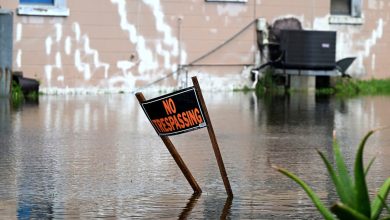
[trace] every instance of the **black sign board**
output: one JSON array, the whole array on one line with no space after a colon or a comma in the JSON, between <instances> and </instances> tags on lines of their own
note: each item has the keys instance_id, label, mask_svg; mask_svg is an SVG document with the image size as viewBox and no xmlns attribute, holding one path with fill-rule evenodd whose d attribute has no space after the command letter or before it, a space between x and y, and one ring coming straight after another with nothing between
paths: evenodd
<instances>
[{"instance_id":1,"label":"black sign board","mask_svg":"<svg viewBox=\"0 0 390 220\"><path fill-rule=\"evenodd\" d=\"M145 113L158 134L162 136L176 135L205 127L207 126L202 107L199 101L194 87L191 87L145 101L140 103Z\"/></svg>"},{"instance_id":2,"label":"black sign board","mask_svg":"<svg viewBox=\"0 0 390 220\"><path fill-rule=\"evenodd\" d=\"M233 198L233 193L227 175L213 128L197 78L194 76L192 80L194 86L149 100L146 100L141 91L135 94L146 115L164 143L177 164L190 184L193 189L195 194L200 194L202 191L184 162L180 155L175 148L168 136L182 133L205 127L207 126L208 133L210 138L224 185L229 198Z\"/></svg>"}]
</instances>

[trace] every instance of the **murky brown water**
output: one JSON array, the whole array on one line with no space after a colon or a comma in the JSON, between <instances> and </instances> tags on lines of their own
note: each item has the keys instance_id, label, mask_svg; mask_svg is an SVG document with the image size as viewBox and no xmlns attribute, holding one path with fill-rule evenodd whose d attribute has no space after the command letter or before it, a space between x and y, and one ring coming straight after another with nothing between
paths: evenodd
<instances>
[{"instance_id":1,"label":"murky brown water","mask_svg":"<svg viewBox=\"0 0 390 220\"><path fill-rule=\"evenodd\" d=\"M205 97L235 197L228 201L208 137L206 128L170 138L204 192L200 197L191 197L192 190L145 116L133 95L69 96L41 96L38 104L26 104L14 110L7 100L0 100L0 219L53 219L92 218L128 219L141 218L153 219L162 218L175 219L187 217L197 219L322 219L306 195L295 183L270 168L269 162L285 167L296 173L311 185L325 203L329 204L336 199L331 183L315 148L331 154L332 130L336 130L349 164L352 163L356 146L364 134L371 128L389 124L390 97L366 97L344 100L295 94L289 97L257 98L253 93L204 93ZM368 177L371 194L390 174L390 130L377 132L368 142L365 158L367 162L372 156L378 156Z\"/></svg>"}]
</instances>

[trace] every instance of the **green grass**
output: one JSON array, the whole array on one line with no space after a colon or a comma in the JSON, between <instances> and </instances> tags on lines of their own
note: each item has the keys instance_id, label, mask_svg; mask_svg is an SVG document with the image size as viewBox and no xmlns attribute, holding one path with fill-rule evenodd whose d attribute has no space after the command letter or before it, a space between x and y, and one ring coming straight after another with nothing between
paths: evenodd
<instances>
[{"instance_id":1,"label":"green grass","mask_svg":"<svg viewBox=\"0 0 390 220\"><path fill-rule=\"evenodd\" d=\"M335 89L333 88L322 88L320 89L316 89L316 91L315 91L317 95L331 95L335 94Z\"/></svg>"},{"instance_id":2,"label":"green grass","mask_svg":"<svg viewBox=\"0 0 390 220\"><path fill-rule=\"evenodd\" d=\"M246 93L248 92L255 91L255 89L251 88L246 85L245 85L241 88L235 88L234 87L233 92L242 92Z\"/></svg>"},{"instance_id":3,"label":"green grass","mask_svg":"<svg viewBox=\"0 0 390 220\"><path fill-rule=\"evenodd\" d=\"M335 163L333 166L322 152L318 151L319 154L326 167L330 177L333 183L338 196L339 200L328 209L321 201L317 195L308 184L294 174L287 170L277 166L273 166L276 170L285 175L300 185L310 198L323 217L328 220L338 219L343 220L376 220L380 218L383 209L387 209L388 215L382 219L390 219L390 212L389 205L386 204L386 200L390 190L390 177L387 178L379 189L373 201L370 201L366 179L366 176L374 160L372 159L368 166L365 168L363 164L363 156L364 148L368 139L376 130L372 130L365 135L358 147L355 159L354 170L352 174L349 173L338 143L335 136L333 142L333 158L335 159Z\"/></svg>"},{"instance_id":4,"label":"green grass","mask_svg":"<svg viewBox=\"0 0 390 220\"><path fill-rule=\"evenodd\" d=\"M362 80L347 78L340 78L335 83L334 87L317 89L315 94L322 95L335 95L339 97L353 97L357 96L378 95L390 95L390 79L380 79Z\"/></svg>"},{"instance_id":5,"label":"green grass","mask_svg":"<svg viewBox=\"0 0 390 220\"><path fill-rule=\"evenodd\" d=\"M23 92L21 87L17 82L13 80L12 82L12 86L11 99L14 107L18 107L19 106L23 103L25 99L32 100L38 100L39 98L40 93L36 92L32 92L25 94Z\"/></svg>"},{"instance_id":6,"label":"green grass","mask_svg":"<svg viewBox=\"0 0 390 220\"><path fill-rule=\"evenodd\" d=\"M11 97L13 105L18 105L24 101L24 95L20 85L15 81L13 79L12 84Z\"/></svg>"},{"instance_id":7,"label":"green grass","mask_svg":"<svg viewBox=\"0 0 390 220\"><path fill-rule=\"evenodd\" d=\"M26 99L33 100L37 100L39 97L40 93L33 91L35 92L31 92L27 94L26 95Z\"/></svg>"},{"instance_id":8,"label":"green grass","mask_svg":"<svg viewBox=\"0 0 390 220\"><path fill-rule=\"evenodd\" d=\"M326 88L316 89L316 94L321 95L335 95L339 97L348 97L374 95L390 95L390 78L386 79L380 79L362 80L350 78L338 78L333 87ZM262 96L270 94L281 93L284 89L277 85L276 79L271 68L265 71L264 75L258 82L255 90L258 95ZM287 93L303 92L306 90L288 90Z\"/></svg>"},{"instance_id":9,"label":"green grass","mask_svg":"<svg viewBox=\"0 0 390 220\"><path fill-rule=\"evenodd\" d=\"M345 96L370 95L390 95L390 79L374 79L368 80L346 79L341 79L339 80L338 80L334 88L334 94L338 95L339 96Z\"/></svg>"}]
</instances>

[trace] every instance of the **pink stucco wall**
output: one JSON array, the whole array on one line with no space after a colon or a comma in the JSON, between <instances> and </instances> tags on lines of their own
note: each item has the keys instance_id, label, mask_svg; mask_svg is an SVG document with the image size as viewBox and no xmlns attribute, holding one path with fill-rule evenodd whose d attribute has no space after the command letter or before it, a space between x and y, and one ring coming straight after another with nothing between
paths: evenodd
<instances>
[{"instance_id":1,"label":"pink stucco wall","mask_svg":"<svg viewBox=\"0 0 390 220\"><path fill-rule=\"evenodd\" d=\"M251 66L259 62L256 41L256 25L254 21L258 18L265 18L269 24L279 18L294 17L300 20L304 29L327 30L337 30L337 59L356 55L357 59L349 71L354 77L369 78L386 78L390 75L387 55L390 48L390 36L386 30L390 15L390 3L382 0L368 0L363 2L363 24L329 24L330 1L302 0L291 1L277 0L250 0L246 3L207 2L203 0L100 0L66 1L71 14L67 17L25 16L17 15L18 0L0 0L2 8L15 9L14 24L14 70L23 71L26 76L38 79L41 83L41 90L48 93L77 92L104 92L135 91L141 87L169 75L165 80L161 80L148 88L160 89L184 86L186 70L189 76L198 75L205 89L228 90L245 86L250 86L249 73ZM191 63L225 42L239 31L243 32L221 48L195 63L196 66L186 67L178 74L170 74L177 71L179 66ZM243 28L252 23L247 29Z\"/></svg>"}]
</instances>

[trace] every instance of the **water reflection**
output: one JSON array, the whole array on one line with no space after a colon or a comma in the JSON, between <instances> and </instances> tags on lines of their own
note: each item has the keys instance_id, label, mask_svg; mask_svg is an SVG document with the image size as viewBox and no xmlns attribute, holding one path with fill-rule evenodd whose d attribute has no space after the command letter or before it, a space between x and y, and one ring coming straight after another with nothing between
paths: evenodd
<instances>
[{"instance_id":1,"label":"water reflection","mask_svg":"<svg viewBox=\"0 0 390 220\"><path fill-rule=\"evenodd\" d=\"M9 125L12 120L12 114L11 103L8 98L0 98L0 217L4 213L5 216L16 216L16 209L17 205L15 199L15 195L14 193L16 189L15 183L16 177L15 166L16 168L16 162L14 157L15 153L13 148L10 142L10 137L12 137L12 130Z\"/></svg>"},{"instance_id":2,"label":"water reflection","mask_svg":"<svg viewBox=\"0 0 390 220\"><path fill-rule=\"evenodd\" d=\"M325 169L315 149L331 154L332 131L336 129L348 163L352 163L356 146L363 134L370 128L390 124L387 110L390 106L390 97L368 97L346 100L340 100L329 97L319 97L312 94L295 94L265 98L243 93L205 93L205 97L232 188L235 196L234 200L227 200L206 128L171 138L173 142L203 191L203 195L188 197L193 191L155 132L132 95L82 96L40 96L39 105L26 104L15 110L8 101L0 100L0 216L5 219L86 218L157 218L236 219L322 219L304 192L295 183L269 168L268 161L290 169L310 184L325 203L329 204L335 200L335 194ZM374 155L378 155L369 175L370 188L375 189L390 173L389 131L374 135L367 148L367 160Z\"/></svg>"},{"instance_id":3,"label":"water reflection","mask_svg":"<svg viewBox=\"0 0 390 220\"><path fill-rule=\"evenodd\" d=\"M10 109L11 104L9 103L11 103L10 99L2 97L0 97L0 118L1 122L6 122L10 119L10 115L11 107ZM6 123L1 123L2 127L0 128L5 129L6 127Z\"/></svg>"},{"instance_id":4,"label":"water reflection","mask_svg":"<svg viewBox=\"0 0 390 220\"><path fill-rule=\"evenodd\" d=\"M227 219L229 218L231 213L230 212L232 205L233 198L231 197L227 197L225 203L221 214L220 219Z\"/></svg>"},{"instance_id":5,"label":"water reflection","mask_svg":"<svg viewBox=\"0 0 390 220\"><path fill-rule=\"evenodd\" d=\"M46 219L51 218L53 214L54 196L53 194L56 192L55 181L56 174L58 172L55 159L48 149L41 148L32 143L27 146L32 149L26 149L16 153L21 156L18 158L17 171L17 197L18 204L17 215L19 219ZM32 137L20 137L23 139Z\"/></svg>"},{"instance_id":6,"label":"water reflection","mask_svg":"<svg viewBox=\"0 0 390 220\"><path fill-rule=\"evenodd\" d=\"M188 201L188 202L179 216L178 219L182 220L183 219L187 219L191 213L193 209L198 201L198 200L201 195L201 194L196 193L191 196L191 197Z\"/></svg>"},{"instance_id":7,"label":"water reflection","mask_svg":"<svg viewBox=\"0 0 390 220\"><path fill-rule=\"evenodd\" d=\"M233 199L232 197L220 198L214 197L210 197L206 196L205 198L201 199L202 205L206 206L203 211L202 218L205 219L231 219L231 211ZM197 211L193 211L199 202L201 194L193 194L186 205L183 209L178 218L179 219L191 219L193 215L197 217Z\"/></svg>"}]
</instances>

